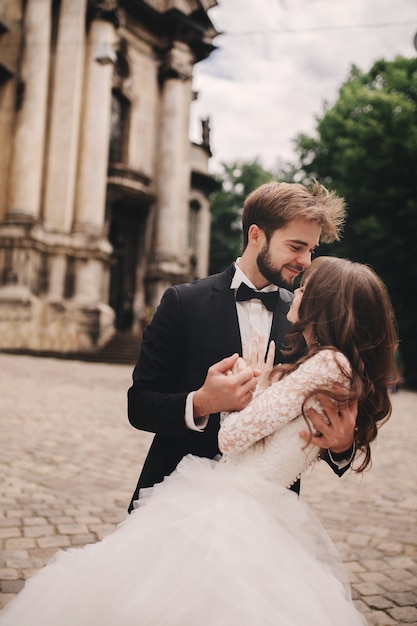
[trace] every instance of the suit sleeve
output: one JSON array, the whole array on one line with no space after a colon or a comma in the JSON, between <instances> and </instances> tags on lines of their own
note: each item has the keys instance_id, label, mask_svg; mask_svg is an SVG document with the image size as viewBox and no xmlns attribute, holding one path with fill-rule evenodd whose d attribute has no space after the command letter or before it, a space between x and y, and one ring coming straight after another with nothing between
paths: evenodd
<instances>
[{"instance_id":1,"label":"suit sleeve","mask_svg":"<svg viewBox=\"0 0 417 626\"><path fill-rule=\"evenodd\" d=\"M334 463L330 457L328 450L323 450L321 454L321 459L327 463L337 476L341 477L351 466L354 456L355 450L352 446L352 448L348 450L344 456L344 459L340 460L339 464Z\"/></svg>"},{"instance_id":2,"label":"suit sleeve","mask_svg":"<svg viewBox=\"0 0 417 626\"><path fill-rule=\"evenodd\" d=\"M178 292L174 286L166 291L152 320L145 330L138 360L133 372L133 383L128 392L128 417L131 424L136 428L150 432L167 434L187 432L184 418L186 399L190 390L181 389L181 374L183 370L184 348L183 326L181 311L181 304Z\"/></svg>"}]
</instances>

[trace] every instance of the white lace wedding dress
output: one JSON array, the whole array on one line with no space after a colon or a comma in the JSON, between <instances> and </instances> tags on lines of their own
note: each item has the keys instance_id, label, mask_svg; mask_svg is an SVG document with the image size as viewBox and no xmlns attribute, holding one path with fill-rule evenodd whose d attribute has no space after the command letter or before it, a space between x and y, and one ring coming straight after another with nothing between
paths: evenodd
<instances>
[{"instance_id":1,"label":"white lace wedding dress","mask_svg":"<svg viewBox=\"0 0 417 626\"><path fill-rule=\"evenodd\" d=\"M225 416L219 440L226 449L233 444L236 450L225 454L220 462L189 456L184 458L175 472L162 483L144 491L137 509L110 535L98 543L57 553L46 567L33 577L0 614L0 626L362 626L366 623L351 601L349 587L337 552L315 515L288 487L316 458L317 448L303 449L299 433L306 426L299 412L306 393L317 385L346 384L335 361L335 353L327 350L317 354L288 377L256 395L250 406L242 412ZM343 356L336 357L349 367Z\"/></svg>"}]
</instances>

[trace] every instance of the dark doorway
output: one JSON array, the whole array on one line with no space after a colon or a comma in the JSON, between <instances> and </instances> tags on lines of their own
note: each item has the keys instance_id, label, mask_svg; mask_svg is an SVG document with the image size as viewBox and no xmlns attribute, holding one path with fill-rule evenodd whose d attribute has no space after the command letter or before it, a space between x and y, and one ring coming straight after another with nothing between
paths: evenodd
<instances>
[{"instance_id":1,"label":"dark doorway","mask_svg":"<svg viewBox=\"0 0 417 626\"><path fill-rule=\"evenodd\" d=\"M136 286L136 273L141 226L142 222L131 208L114 204L112 207L109 234L109 240L113 247L113 251L110 272L110 283L109 304L114 309L116 316L115 325L118 330L125 331L131 329L133 322L133 308Z\"/></svg>"}]
</instances>

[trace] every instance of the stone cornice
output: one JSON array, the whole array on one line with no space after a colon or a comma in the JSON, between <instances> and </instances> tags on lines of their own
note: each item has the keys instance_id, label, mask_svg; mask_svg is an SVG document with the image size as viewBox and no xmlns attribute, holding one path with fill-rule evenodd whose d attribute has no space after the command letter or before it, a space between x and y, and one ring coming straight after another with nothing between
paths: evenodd
<instances>
[{"instance_id":1,"label":"stone cornice","mask_svg":"<svg viewBox=\"0 0 417 626\"><path fill-rule=\"evenodd\" d=\"M191 188L200 190L207 196L214 192L219 190L221 186L219 182L209 174L207 174L197 171L192 171L191 176Z\"/></svg>"},{"instance_id":2,"label":"stone cornice","mask_svg":"<svg viewBox=\"0 0 417 626\"><path fill-rule=\"evenodd\" d=\"M102 258L107 259L112 251L112 247L108 240L102 235L94 235L90 232L82 232L81 230L71 233L62 233L54 231L49 231L34 223L29 230L28 225L6 223L4 222L0 224L0 249L11 248L35 249L41 252L67 255L72 257L89 258Z\"/></svg>"},{"instance_id":3,"label":"stone cornice","mask_svg":"<svg viewBox=\"0 0 417 626\"><path fill-rule=\"evenodd\" d=\"M217 0L143 0L143 3L146 4L159 12L164 12L173 7L182 10L186 7L188 10L184 11L188 14L199 10L203 10L206 12L211 8L218 5Z\"/></svg>"},{"instance_id":4,"label":"stone cornice","mask_svg":"<svg viewBox=\"0 0 417 626\"><path fill-rule=\"evenodd\" d=\"M108 186L118 190L122 194L135 197L139 197L148 204L151 204L155 199L155 193L151 187L151 179L143 173L132 169L122 164L116 163L110 163L108 168L107 181Z\"/></svg>"},{"instance_id":5,"label":"stone cornice","mask_svg":"<svg viewBox=\"0 0 417 626\"><path fill-rule=\"evenodd\" d=\"M219 34L214 27L206 12L205 8L201 2L188 3L188 11L182 10L185 2L171 3L155 1L133 0L119 0L119 7L124 17L122 23L131 24L135 21L159 39L159 44L162 50L171 46L173 41L180 41L188 46L194 56L194 63L207 58L216 47L213 43L213 39ZM198 7L192 6L198 4Z\"/></svg>"}]
</instances>

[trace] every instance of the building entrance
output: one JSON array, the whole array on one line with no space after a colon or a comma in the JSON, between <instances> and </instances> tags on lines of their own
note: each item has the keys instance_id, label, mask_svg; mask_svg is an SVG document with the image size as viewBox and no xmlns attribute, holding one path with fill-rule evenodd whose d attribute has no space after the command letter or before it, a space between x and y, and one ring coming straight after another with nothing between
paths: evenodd
<instances>
[{"instance_id":1,"label":"building entrance","mask_svg":"<svg viewBox=\"0 0 417 626\"><path fill-rule=\"evenodd\" d=\"M109 231L109 240L113 247L110 271L109 304L115 311L115 325L117 330L124 331L131 330L134 321L134 303L136 291L141 290L143 286L137 285L138 265L140 259L143 255L143 244L145 220L131 206L122 206L114 203L111 210L111 215Z\"/></svg>"}]
</instances>

